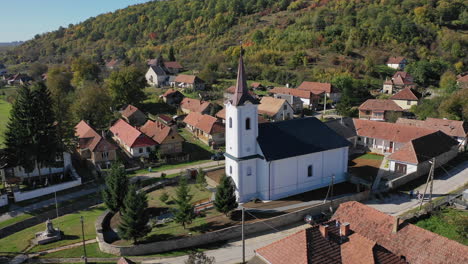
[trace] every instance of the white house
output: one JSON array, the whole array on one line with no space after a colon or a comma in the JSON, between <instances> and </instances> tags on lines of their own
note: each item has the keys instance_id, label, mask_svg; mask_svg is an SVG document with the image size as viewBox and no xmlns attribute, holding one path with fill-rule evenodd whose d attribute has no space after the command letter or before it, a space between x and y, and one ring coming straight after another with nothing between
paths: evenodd
<instances>
[{"instance_id":1,"label":"white house","mask_svg":"<svg viewBox=\"0 0 468 264\"><path fill-rule=\"evenodd\" d=\"M262 115L266 115L270 120L275 121L287 120L292 119L294 114L294 110L287 100L278 98L270 97L263 96L258 107L258 113Z\"/></svg>"},{"instance_id":2,"label":"white house","mask_svg":"<svg viewBox=\"0 0 468 264\"><path fill-rule=\"evenodd\" d=\"M292 195L328 186L334 178L335 183L346 181L349 143L316 118L308 118L269 123L258 124L258 100L249 95L245 75L242 55L239 62L236 90L232 99L225 102L226 114L226 174L232 178L235 185L238 201L242 203L257 198L265 201L278 199Z\"/></svg>"},{"instance_id":3,"label":"white house","mask_svg":"<svg viewBox=\"0 0 468 264\"><path fill-rule=\"evenodd\" d=\"M167 85L168 79L169 78L165 70L160 66L156 65L154 66L150 66L146 74L145 75L148 85L158 87L165 85Z\"/></svg>"},{"instance_id":4,"label":"white house","mask_svg":"<svg viewBox=\"0 0 468 264\"><path fill-rule=\"evenodd\" d=\"M408 62L407 61L404 57L390 57L386 63L388 67L399 70L403 70Z\"/></svg>"},{"instance_id":5,"label":"white house","mask_svg":"<svg viewBox=\"0 0 468 264\"><path fill-rule=\"evenodd\" d=\"M122 119L119 119L110 129L113 138L125 152L128 156L133 157L149 157L150 153L155 150L158 143L156 142L140 131L126 122Z\"/></svg>"}]
</instances>

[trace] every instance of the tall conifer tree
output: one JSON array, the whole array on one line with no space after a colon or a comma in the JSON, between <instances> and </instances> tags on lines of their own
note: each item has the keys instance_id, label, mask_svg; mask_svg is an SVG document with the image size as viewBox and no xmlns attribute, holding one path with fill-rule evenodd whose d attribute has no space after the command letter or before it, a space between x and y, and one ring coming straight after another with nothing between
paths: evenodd
<instances>
[{"instance_id":1,"label":"tall conifer tree","mask_svg":"<svg viewBox=\"0 0 468 264\"><path fill-rule=\"evenodd\" d=\"M217 188L217 191L215 197L214 205L217 211L224 213L226 216L230 212L238 207L238 204L236 200L235 190L230 177L223 175L221 179L220 183Z\"/></svg>"},{"instance_id":2,"label":"tall conifer tree","mask_svg":"<svg viewBox=\"0 0 468 264\"><path fill-rule=\"evenodd\" d=\"M185 230L187 224L191 223L195 216L194 211L194 207L191 203L192 195L190 195L190 187L188 186L186 177L181 175L180 178L179 185L176 191L176 197L174 200L176 204L176 207L174 211L174 218L176 222L181 224Z\"/></svg>"},{"instance_id":3,"label":"tall conifer tree","mask_svg":"<svg viewBox=\"0 0 468 264\"><path fill-rule=\"evenodd\" d=\"M118 212L121 213L119 210L123 209L124 200L128 190L128 179L124 167L119 163L114 163L111 168L109 173L106 177L106 182L107 188L103 192L103 199L105 204L108 209L114 213Z\"/></svg>"},{"instance_id":4,"label":"tall conifer tree","mask_svg":"<svg viewBox=\"0 0 468 264\"><path fill-rule=\"evenodd\" d=\"M123 213L121 218L121 222L118 228L118 233L121 238L128 240L132 239L136 245L138 239L143 237L149 233L150 229L147 225L149 218L145 211L148 205L146 193L142 192L137 192L135 185L131 185L128 190L128 193L125 198L124 202Z\"/></svg>"}]
</instances>

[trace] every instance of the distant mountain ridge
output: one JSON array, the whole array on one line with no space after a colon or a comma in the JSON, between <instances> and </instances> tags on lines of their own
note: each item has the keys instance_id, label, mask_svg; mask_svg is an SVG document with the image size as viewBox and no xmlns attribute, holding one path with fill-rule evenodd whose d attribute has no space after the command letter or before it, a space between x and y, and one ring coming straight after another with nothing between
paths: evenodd
<instances>
[{"instance_id":1,"label":"distant mountain ridge","mask_svg":"<svg viewBox=\"0 0 468 264\"><path fill-rule=\"evenodd\" d=\"M0 47L7 47L18 46L24 43L24 41L14 41L12 42L0 42Z\"/></svg>"}]
</instances>

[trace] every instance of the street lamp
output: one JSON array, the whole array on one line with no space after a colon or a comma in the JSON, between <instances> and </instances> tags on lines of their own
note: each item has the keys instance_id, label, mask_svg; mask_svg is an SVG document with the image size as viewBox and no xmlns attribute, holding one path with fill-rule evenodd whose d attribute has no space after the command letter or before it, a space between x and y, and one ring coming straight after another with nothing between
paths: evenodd
<instances>
[{"instance_id":1,"label":"street lamp","mask_svg":"<svg viewBox=\"0 0 468 264\"><path fill-rule=\"evenodd\" d=\"M82 239L84 255L84 263L87 264L87 257L85 244L84 229L84 223L83 216L80 216L81 225L82 229Z\"/></svg>"}]
</instances>

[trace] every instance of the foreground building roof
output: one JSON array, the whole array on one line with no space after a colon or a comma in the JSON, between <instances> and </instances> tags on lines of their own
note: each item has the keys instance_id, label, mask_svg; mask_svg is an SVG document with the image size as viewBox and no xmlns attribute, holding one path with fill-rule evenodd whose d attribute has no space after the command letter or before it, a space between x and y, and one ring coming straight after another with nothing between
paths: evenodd
<instances>
[{"instance_id":1,"label":"foreground building roof","mask_svg":"<svg viewBox=\"0 0 468 264\"><path fill-rule=\"evenodd\" d=\"M463 137L461 138L467 137L468 131L468 123L463 121L452 120L435 118L428 118L424 121L420 120L400 118L398 118L396 122L398 124L402 124L435 130L439 130L450 136L457 137Z\"/></svg>"},{"instance_id":2,"label":"foreground building roof","mask_svg":"<svg viewBox=\"0 0 468 264\"><path fill-rule=\"evenodd\" d=\"M369 99L359 106L359 110L383 111L403 111L403 109L394 102L395 101L384 99Z\"/></svg>"},{"instance_id":3,"label":"foreground building roof","mask_svg":"<svg viewBox=\"0 0 468 264\"><path fill-rule=\"evenodd\" d=\"M197 112L191 112L185 117L184 122L189 125L203 131L204 132L211 135L211 134L224 133L225 127L224 129L224 125L218 122L217 118L207 115L202 114Z\"/></svg>"},{"instance_id":4,"label":"foreground building roof","mask_svg":"<svg viewBox=\"0 0 468 264\"><path fill-rule=\"evenodd\" d=\"M417 127L393 123L375 121L358 119L353 119L356 130L358 136L365 136L363 137L382 139L390 141L402 143L406 143L416 138L430 134L436 132L436 130Z\"/></svg>"},{"instance_id":5,"label":"foreground building roof","mask_svg":"<svg viewBox=\"0 0 468 264\"><path fill-rule=\"evenodd\" d=\"M282 110L283 105L286 103L288 104L286 100L278 98L268 97L267 98L266 96L261 98L260 104L258 107L258 113L261 114L265 114L269 116L273 116L275 115Z\"/></svg>"}]
</instances>

